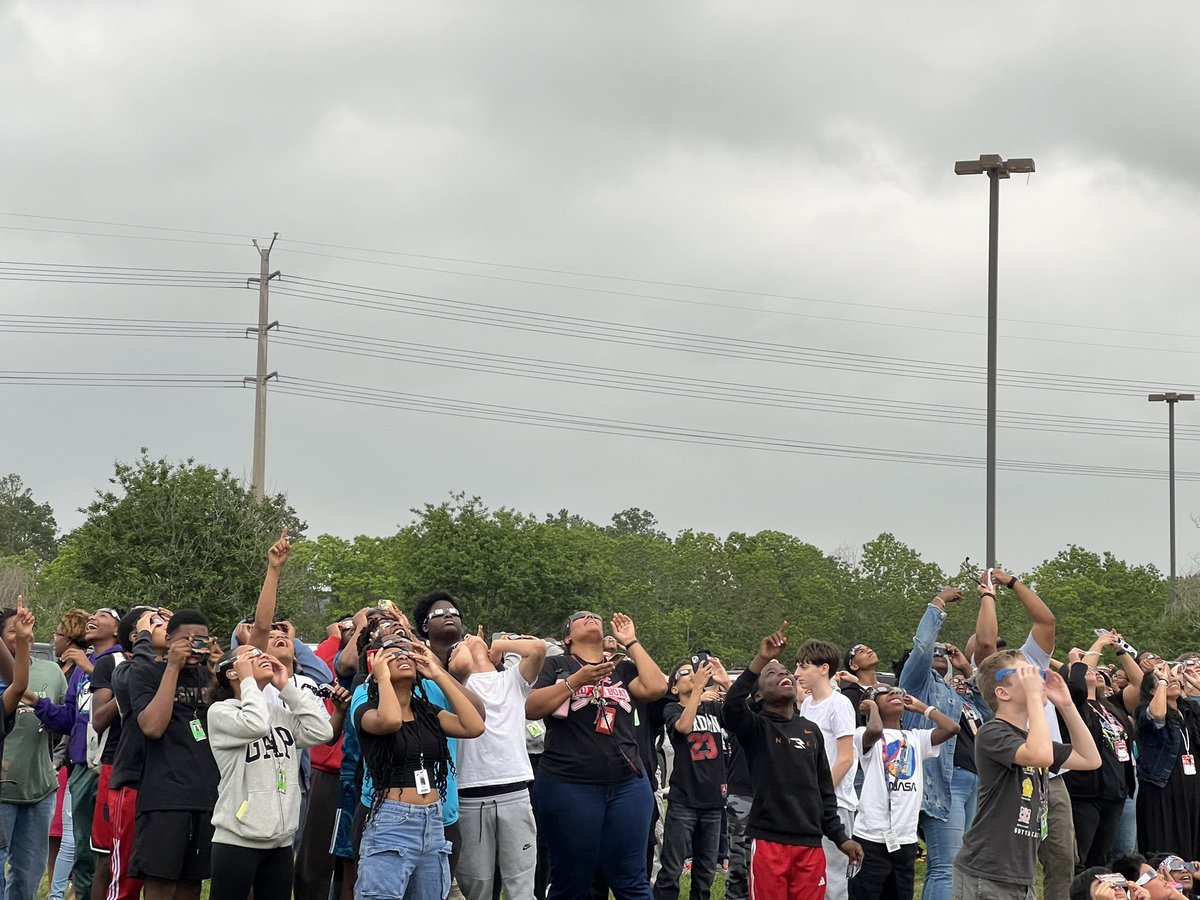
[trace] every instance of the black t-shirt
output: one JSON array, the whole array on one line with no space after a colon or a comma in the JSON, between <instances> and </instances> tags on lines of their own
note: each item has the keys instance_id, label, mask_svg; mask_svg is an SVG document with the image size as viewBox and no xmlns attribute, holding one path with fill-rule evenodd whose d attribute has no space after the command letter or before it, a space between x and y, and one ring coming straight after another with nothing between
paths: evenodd
<instances>
[{"instance_id":1,"label":"black t-shirt","mask_svg":"<svg viewBox=\"0 0 1200 900\"><path fill-rule=\"evenodd\" d=\"M91 679L91 690L94 698L95 692L100 689L112 690L112 679L115 671L120 665L124 665L126 661L122 653L118 652L102 656L95 664ZM122 725L119 714L114 720L107 731L108 736L101 757L101 762L104 766L113 764L121 736Z\"/></svg>"},{"instance_id":2,"label":"black t-shirt","mask_svg":"<svg viewBox=\"0 0 1200 900\"><path fill-rule=\"evenodd\" d=\"M206 688L209 680L208 668L200 667L184 667L179 673L172 716L162 737L157 739L146 737L143 770L138 799L138 812L173 810L211 811L215 805L219 780L219 772L208 741ZM137 716L150 705L159 687L166 664L136 658L121 668L130 670L127 677L133 715Z\"/></svg>"},{"instance_id":3,"label":"black t-shirt","mask_svg":"<svg viewBox=\"0 0 1200 900\"><path fill-rule=\"evenodd\" d=\"M658 790L658 760L664 732L664 711L669 702L665 697L652 701L634 701L635 719L635 738L638 745L640 758L648 775L653 790Z\"/></svg>"},{"instance_id":4,"label":"black t-shirt","mask_svg":"<svg viewBox=\"0 0 1200 900\"><path fill-rule=\"evenodd\" d=\"M706 699L699 704L690 733L680 733L674 726L685 710L679 702L670 702L664 710L664 723L674 751L674 765L670 781L670 799L692 808L703 809L724 809L727 792L727 775L723 719L723 702Z\"/></svg>"},{"instance_id":5,"label":"black t-shirt","mask_svg":"<svg viewBox=\"0 0 1200 900\"><path fill-rule=\"evenodd\" d=\"M1037 864L1037 852L1048 816L1047 770L1015 764L1015 754L1027 739L1027 732L998 717L982 726L976 739L976 761L980 782L977 814L964 836L962 848L955 862L956 867L971 875L997 882L1033 886ZM1056 773L1070 755L1071 747L1054 741L1051 771Z\"/></svg>"},{"instance_id":6,"label":"black t-shirt","mask_svg":"<svg viewBox=\"0 0 1200 900\"><path fill-rule=\"evenodd\" d=\"M569 697L564 694L562 705L544 719L547 730L540 772L558 780L575 783L610 783L622 781L641 774L642 768L634 724L635 712L628 686L637 675L637 666L629 660L622 660L607 680L598 685L583 685ZM554 685L581 669L582 663L572 655L546 658L543 669L532 688L537 689Z\"/></svg>"},{"instance_id":7,"label":"black t-shirt","mask_svg":"<svg viewBox=\"0 0 1200 900\"><path fill-rule=\"evenodd\" d=\"M983 718L968 704L964 702L962 714L960 716L960 731L956 738L954 754L954 767L962 768L973 773L977 773L976 758L976 736L984 723Z\"/></svg>"},{"instance_id":8,"label":"black t-shirt","mask_svg":"<svg viewBox=\"0 0 1200 900\"><path fill-rule=\"evenodd\" d=\"M115 668L111 677L111 686L116 699L121 720L121 739L115 751L110 778L110 789L114 790L127 786L137 787L142 779L145 739L135 716L132 712L128 677L131 667L131 662Z\"/></svg>"},{"instance_id":9,"label":"black t-shirt","mask_svg":"<svg viewBox=\"0 0 1200 900\"><path fill-rule=\"evenodd\" d=\"M735 735L731 732L726 734L728 784L727 789L729 794L747 797L753 797L753 785L746 759L746 755L738 743Z\"/></svg>"},{"instance_id":10,"label":"black t-shirt","mask_svg":"<svg viewBox=\"0 0 1200 900\"><path fill-rule=\"evenodd\" d=\"M380 699L376 696L356 708L353 723L360 743L364 768L369 755L376 751L378 745L392 745L392 764L388 767L391 777L386 784L375 783L375 789L416 787L415 772L422 767L422 758L426 770L432 780L435 761L439 759L441 750L441 736L429 728L419 726L414 722L404 722L399 730L393 734L377 735L365 731L362 726L362 719L367 711L378 708Z\"/></svg>"}]
</instances>

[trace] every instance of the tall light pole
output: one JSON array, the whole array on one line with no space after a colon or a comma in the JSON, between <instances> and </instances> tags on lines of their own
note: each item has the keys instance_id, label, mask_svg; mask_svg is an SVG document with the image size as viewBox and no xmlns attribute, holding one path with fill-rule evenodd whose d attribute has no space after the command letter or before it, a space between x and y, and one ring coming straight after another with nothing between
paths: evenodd
<instances>
[{"instance_id":1,"label":"tall light pole","mask_svg":"<svg viewBox=\"0 0 1200 900\"><path fill-rule=\"evenodd\" d=\"M1178 402L1195 400L1195 395L1172 392L1148 395L1149 402L1166 402L1168 409L1169 452L1169 507L1170 525L1169 529L1170 541L1170 598L1173 606L1177 599L1176 576L1175 495L1175 406Z\"/></svg>"},{"instance_id":2,"label":"tall light pole","mask_svg":"<svg viewBox=\"0 0 1200 900\"><path fill-rule=\"evenodd\" d=\"M996 437L997 325L998 321L997 288L999 201L999 181L1010 177L1011 173L1031 173L1035 171L1034 161L1028 158L1004 160L998 155L981 155L978 160L955 162L956 175L988 174L990 192L989 215L988 325L986 460L986 560L989 567L996 565Z\"/></svg>"}]
</instances>

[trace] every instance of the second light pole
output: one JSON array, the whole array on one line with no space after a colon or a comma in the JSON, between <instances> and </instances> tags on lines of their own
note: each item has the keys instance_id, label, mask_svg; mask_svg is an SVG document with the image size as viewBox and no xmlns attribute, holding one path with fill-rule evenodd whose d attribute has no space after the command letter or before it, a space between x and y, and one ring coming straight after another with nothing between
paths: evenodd
<instances>
[{"instance_id":1,"label":"second light pole","mask_svg":"<svg viewBox=\"0 0 1200 900\"><path fill-rule=\"evenodd\" d=\"M1177 600L1176 569L1175 501L1175 406L1180 401L1195 401L1195 395L1190 393L1165 392L1160 394L1150 394L1147 399L1151 402L1165 402L1168 408L1169 466L1169 512L1170 524L1169 529L1170 551L1170 598L1173 609Z\"/></svg>"},{"instance_id":2,"label":"second light pole","mask_svg":"<svg viewBox=\"0 0 1200 900\"><path fill-rule=\"evenodd\" d=\"M1035 171L1034 161L1030 158L1005 160L998 155L981 155L978 160L955 162L955 175L987 174L989 178L989 260L988 283L988 326L986 458L986 563L989 567L997 565L996 552L996 438L998 327L997 281L998 261L999 181L1010 177L1011 173L1031 173Z\"/></svg>"}]
</instances>

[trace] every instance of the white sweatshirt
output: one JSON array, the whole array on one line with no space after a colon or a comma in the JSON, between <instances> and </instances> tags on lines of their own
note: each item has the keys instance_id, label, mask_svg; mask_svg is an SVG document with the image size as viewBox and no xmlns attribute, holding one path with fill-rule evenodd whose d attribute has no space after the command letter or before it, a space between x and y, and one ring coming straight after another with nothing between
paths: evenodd
<instances>
[{"instance_id":1,"label":"white sweatshirt","mask_svg":"<svg viewBox=\"0 0 1200 900\"><path fill-rule=\"evenodd\" d=\"M214 843L265 849L290 846L299 825L301 803L300 750L330 741L333 730L325 707L315 696L289 683L280 694L283 704L268 703L255 681L248 679L241 684L241 699L230 699L213 704L208 711L209 742L220 773L219 795L213 813Z\"/></svg>"}]
</instances>

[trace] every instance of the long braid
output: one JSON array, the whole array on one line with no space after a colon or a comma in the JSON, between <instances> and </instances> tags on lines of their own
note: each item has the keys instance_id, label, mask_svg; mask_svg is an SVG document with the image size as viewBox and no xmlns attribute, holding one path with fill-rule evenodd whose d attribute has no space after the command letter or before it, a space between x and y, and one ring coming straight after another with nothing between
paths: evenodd
<instances>
[{"instance_id":1,"label":"long braid","mask_svg":"<svg viewBox=\"0 0 1200 900\"><path fill-rule=\"evenodd\" d=\"M419 739L418 731L428 731L438 736L438 750L432 766L433 783L441 799L446 800L449 773L453 770L453 763L446 736L438 719L438 709L428 699L420 678L413 686L410 705L414 718L413 723L404 723L399 730L391 735L372 735L365 733L360 736L363 763L374 784L372 813L381 807L388 787L403 776L402 762L408 755L410 736ZM379 692L377 683L373 679L367 683L368 703L378 704Z\"/></svg>"}]
</instances>

